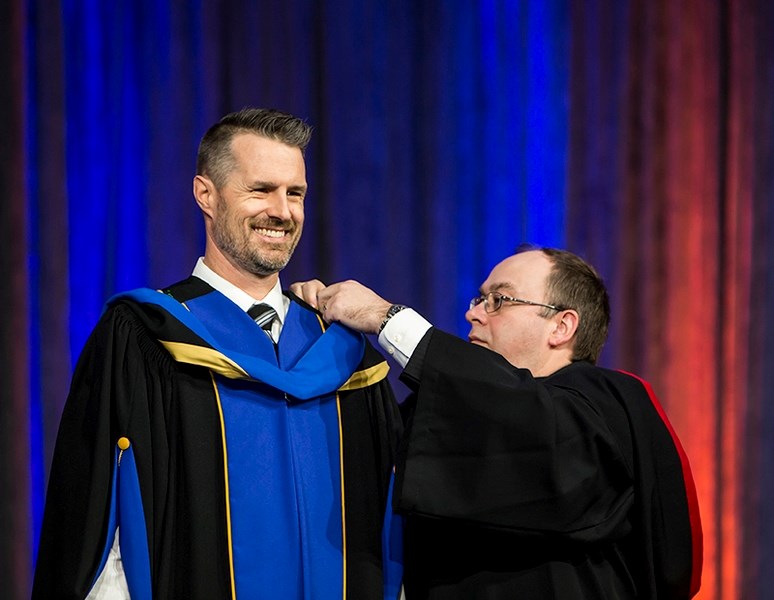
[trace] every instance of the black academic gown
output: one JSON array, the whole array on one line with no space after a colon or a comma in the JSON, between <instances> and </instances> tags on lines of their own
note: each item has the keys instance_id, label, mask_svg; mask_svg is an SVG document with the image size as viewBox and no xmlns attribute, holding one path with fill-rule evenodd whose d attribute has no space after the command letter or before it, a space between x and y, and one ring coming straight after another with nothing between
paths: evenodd
<instances>
[{"instance_id":1,"label":"black academic gown","mask_svg":"<svg viewBox=\"0 0 774 600\"><path fill-rule=\"evenodd\" d=\"M633 376L600 368L585 362L574 363L548 377L537 379L492 352L431 328L401 377L416 393L409 406L410 415L398 465L394 505L405 517L405 580L407 599L594 599L688 599L698 590L701 562L701 536L695 490L684 454L647 386Z\"/></svg>"},{"instance_id":2,"label":"black academic gown","mask_svg":"<svg viewBox=\"0 0 774 600\"><path fill-rule=\"evenodd\" d=\"M224 468L224 437L213 383L219 376L211 368L171 356L169 342L216 356L199 337L164 310L125 298L112 303L93 331L79 360L61 422L49 482L32 598L84 598L92 585L109 540L107 536L117 440L130 439L140 489L153 598L228 599L233 595ZM346 598L384 598L382 528L397 445L402 426L391 389L383 375L387 370L382 357L368 344L357 372L361 376L338 395L342 441L343 502L346 519ZM203 293L217 293L194 277L175 288L190 297ZM337 536L330 523L320 523L323 532ZM213 369L227 370L234 364L223 361ZM307 590L305 597L315 597L315 590ZM121 531L122 551L126 532Z\"/></svg>"}]
</instances>

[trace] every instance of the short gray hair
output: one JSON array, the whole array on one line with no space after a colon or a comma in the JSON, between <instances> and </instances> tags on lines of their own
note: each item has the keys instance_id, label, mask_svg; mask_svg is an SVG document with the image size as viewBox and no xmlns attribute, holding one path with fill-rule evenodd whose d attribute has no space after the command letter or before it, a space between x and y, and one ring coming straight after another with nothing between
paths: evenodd
<instances>
[{"instance_id":1,"label":"short gray hair","mask_svg":"<svg viewBox=\"0 0 774 600\"><path fill-rule=\"evenodd\" d=\"M262 137L278 141L290 146L299 148L303 155L311 138L312 127L298 117L274 109L246 108L226 115L206 132L200 143L197 158L196 173L210 178L218 189L223 185L234 166L233 156L231 150L231 141L239 133L253 133Z\"/></svg>"}]
</instances>

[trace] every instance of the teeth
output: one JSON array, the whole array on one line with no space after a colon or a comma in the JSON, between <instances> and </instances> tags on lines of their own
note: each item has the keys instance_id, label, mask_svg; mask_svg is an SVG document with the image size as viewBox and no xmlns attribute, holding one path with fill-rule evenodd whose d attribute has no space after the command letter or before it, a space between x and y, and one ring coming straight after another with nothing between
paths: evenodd
<instances>
[{"instance_id":1,"label":"teeth","mask_svg":"<svg viewBox=\"0 0 774 600\"><path fill-rule=\"evenodd\" d=\"M262 228L256 228L256 232L260 234L268 237L279 238L284 237L285 232L281 230L277 230Z\"/></svg>"}]
</instances>

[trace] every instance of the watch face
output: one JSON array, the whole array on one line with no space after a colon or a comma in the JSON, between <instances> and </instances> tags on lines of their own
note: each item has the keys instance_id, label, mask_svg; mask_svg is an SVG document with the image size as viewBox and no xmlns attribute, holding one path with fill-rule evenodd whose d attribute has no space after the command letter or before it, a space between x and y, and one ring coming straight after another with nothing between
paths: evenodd
<instances>
[{"instance_id":1,"label":"watch face","mask_svg":"<svg viewBox=\"0 0 774 600\"><path fill-rule=\"evenodd\" d=\"M403 305L399 305L395 304L397 305L392 305L388 311L387 316L390 317L394 316L396 314L405 308L407 308Z\"/></svg>"},{"instance_id":2,"label":"watch face","mask_svg":"<svg viewBox=\"0 0 774 600\"><path fill-rule=\"evenodd\" d=\"M383 321L382 322L378 332L380 332L383 330L390 318L405 308L408 308L404 305L394 304L388 310Z\"/></svg>"}]
</instances>

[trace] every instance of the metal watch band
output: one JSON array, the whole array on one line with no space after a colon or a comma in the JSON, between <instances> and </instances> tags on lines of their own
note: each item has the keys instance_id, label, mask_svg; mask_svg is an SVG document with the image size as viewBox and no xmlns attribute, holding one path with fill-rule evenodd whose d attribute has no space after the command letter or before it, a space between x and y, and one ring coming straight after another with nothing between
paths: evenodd
<instances>
[{"instance_id":1,"label":"metal watch band","mask_svg":"<svg viewBox=\"0 0 774 600\"><path fill-rule=\"evenodd\" d=\"M392 304L388 310L379 328L378 333L380 333L384 328L389 320L396 314L407 307L407 306L399 304Z\"/></svg>"}]
</instances>

